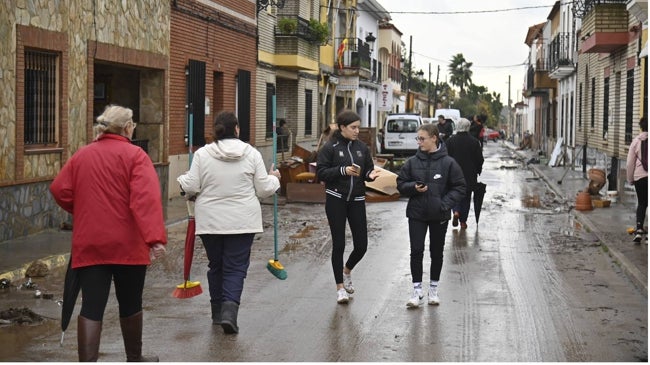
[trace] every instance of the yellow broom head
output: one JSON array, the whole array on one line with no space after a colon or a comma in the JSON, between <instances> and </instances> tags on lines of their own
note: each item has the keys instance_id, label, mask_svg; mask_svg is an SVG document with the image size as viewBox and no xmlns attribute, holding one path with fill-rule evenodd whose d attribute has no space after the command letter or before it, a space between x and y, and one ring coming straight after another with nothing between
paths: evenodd
<instances>
[{"instance_id":1,"label":"yellow broom head","mask_svg":"<svg viewBox=\"0 0 650 365\"><path fill-rule=\"evenodd\" d=\"M203 292L199 281L185 281L184 283L177 285L172 295L173 297L183 299L190 298L199 295Z\"/></svg>"},{"instance_id":2,"label":"yellow broom head","mask_svg":"<svg viewBox=\"0 0 650 365\"><path fill-rule=\"evenodd\" d=\"M269 261L269 265L275 269L278 270L284 270L284 266L278 260L270 259Z\"/></svg>"}]
</instances>

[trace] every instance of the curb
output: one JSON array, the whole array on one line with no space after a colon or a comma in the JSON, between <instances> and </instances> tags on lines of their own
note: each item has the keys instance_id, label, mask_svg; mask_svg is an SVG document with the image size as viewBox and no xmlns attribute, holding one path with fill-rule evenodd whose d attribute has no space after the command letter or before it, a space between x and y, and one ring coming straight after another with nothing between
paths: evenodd
<instances>
[{"instance_id":1,"label":"curb","mask_svg":"<svg viewBox=\"0 0 650 365\"><path fill-rule=\"evenodd\" d=\"M23 265L23 267L4 273L0 273L0 278L3 278L7 279L13 283L17 280L24 279L27 269L37 260L42 262L50 269L55 268L66 265L70 254L66 253L67 254L54 255L32 261Z\"/></svg>"},{"instance_id":2,"label":"curb","mask_svg":"<svg viewBox=\"0 0 650 365\"><path fill-rule=\"evenodd\" d=\"M38 259L36 259L22 265L22 267L9 271L0 274L0 279L4 278L7 279L13 283L14 282L25 278L25 274L30 265L37 260L43 262L50 270L56 268L67 265L70 254L69 252L64 254L57 254ZM187 222L187 216L176 218L171 218L165 222L165 228L168 229L174 226Z\"/></svg>"}]
</instances>

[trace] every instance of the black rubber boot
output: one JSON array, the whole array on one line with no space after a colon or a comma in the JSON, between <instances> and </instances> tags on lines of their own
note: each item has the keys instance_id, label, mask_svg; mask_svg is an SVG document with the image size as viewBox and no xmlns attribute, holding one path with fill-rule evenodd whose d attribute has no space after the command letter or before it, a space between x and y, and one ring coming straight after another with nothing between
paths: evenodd
<instances>
[{"instance_id":1,"label":"black rubber boot","mask_svg":"<svg viewBox=\"0 0 650 365\"><path fill-rule=\"evenodd\" d=\"M127 358L127 362L159 362L158 356L142 357L142 337L143 317L142 310L133 315L124 318L120 318L120 322L125 348Z\"/></svg>"},{"instance_id":2,"label":"black rubber boot","mask_svg":"<svg viewBox=\"0 0 650 365\"><path fill-rule=\"evenodd\" d=\"M226 301L222 303L221 318L221 325L223 329L226 334L236 334L239 330L237 324L237 320L239 304L235 302L230 301Z\"/></svg>"},{"instance_id":3,"label":"black rubber boot","mask_svg":"<svg viewBox=\"0 0 650 365\"><path fill-rule=\"evenodd\" d=\"M99 349L102 326L102 321L94 321L80 315L78 318L77 333L79 362L97 362L98 358Z\"/></svg>"},{"instance_id":4,"label":"black rubber boot","mask_svg":"<svg viewBox=\"0 0 650 365\"><path fill-rule=\"evenodd\" d=\"M212 320L213 325L220 325L221 323L221 313L222 303L220 302L216 302L218 303L211 302Z\"/></svg>"}]
</instances>

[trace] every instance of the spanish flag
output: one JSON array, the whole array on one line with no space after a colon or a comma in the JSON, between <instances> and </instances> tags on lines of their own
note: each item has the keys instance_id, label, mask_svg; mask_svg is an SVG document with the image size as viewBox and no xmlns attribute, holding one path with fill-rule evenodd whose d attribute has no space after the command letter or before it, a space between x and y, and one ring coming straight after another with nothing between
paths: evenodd
<instances>
[{"instance_id":1,"label":"spanish flag","mask_svg":"<svg viewBox=\"0 0 650 365\"><path fill-rule=\"evenodd\" d=\"M337 53L339 70L343 68L343 58L344 52L347 48L348 40L346 37L341 43L338 48Z\"/></svg>"}]
</instances>

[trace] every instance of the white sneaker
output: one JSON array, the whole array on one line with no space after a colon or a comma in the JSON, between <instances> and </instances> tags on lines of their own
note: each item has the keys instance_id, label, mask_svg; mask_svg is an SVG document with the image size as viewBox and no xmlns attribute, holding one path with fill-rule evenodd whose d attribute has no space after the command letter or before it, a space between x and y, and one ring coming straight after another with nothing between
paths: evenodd
<instances>
[{"instance_id":1,"label":"white sneaker","mask_svg":"<svg viewBox=\"0 0 650 365\"><path fill-rule=\"evenodd\" d=\"M438 295L438 287L431 287L429 288L428 299L428 304L431 305L438 305L440 302Z\"/></svg>"},{"instance_id":2,"label":"white sneaker","mask_svg":"<svg viewBox=\"0 0 650 365\"><path fill-rule=\"evenodd\" d=\"M643 238L643 233L645 232L641 229L637 229L639 230L636 230L633 240L635 243L639 243L641 242Z\"/></svg>"},{"instance_id":3,"label":"white sneaker","mask_svg":"<svg viewBox=\"0 0 650 365\"><path fill-rule=\"evenodd\" d=\"M347 274L343 273L343 285L347 293L351 294L355 291L352 283L351 274Z\"/></svg>"},{"instance_id":4,"label":"white sneaker","mask_svg":"<svg viewBox=\"0 0 650 365\"><path fill-rule=\"evenodd\" d=\"M350 298L348 293L347 292L344 288L337 290L337 302L340 304L344 304L348 303Z\"/></svg>"},{"instance_id":5,"label":"white sneaker","mask_svg":"<svg viewBox=\"0 0 650 365\"><path fill-rule=\"evenodd\" d=\"M414 290L411 297L407 302L406 306L409 308L418 308L423 302L424 297L422 291L420 290Z\"/></svg>"}]
</instances>

